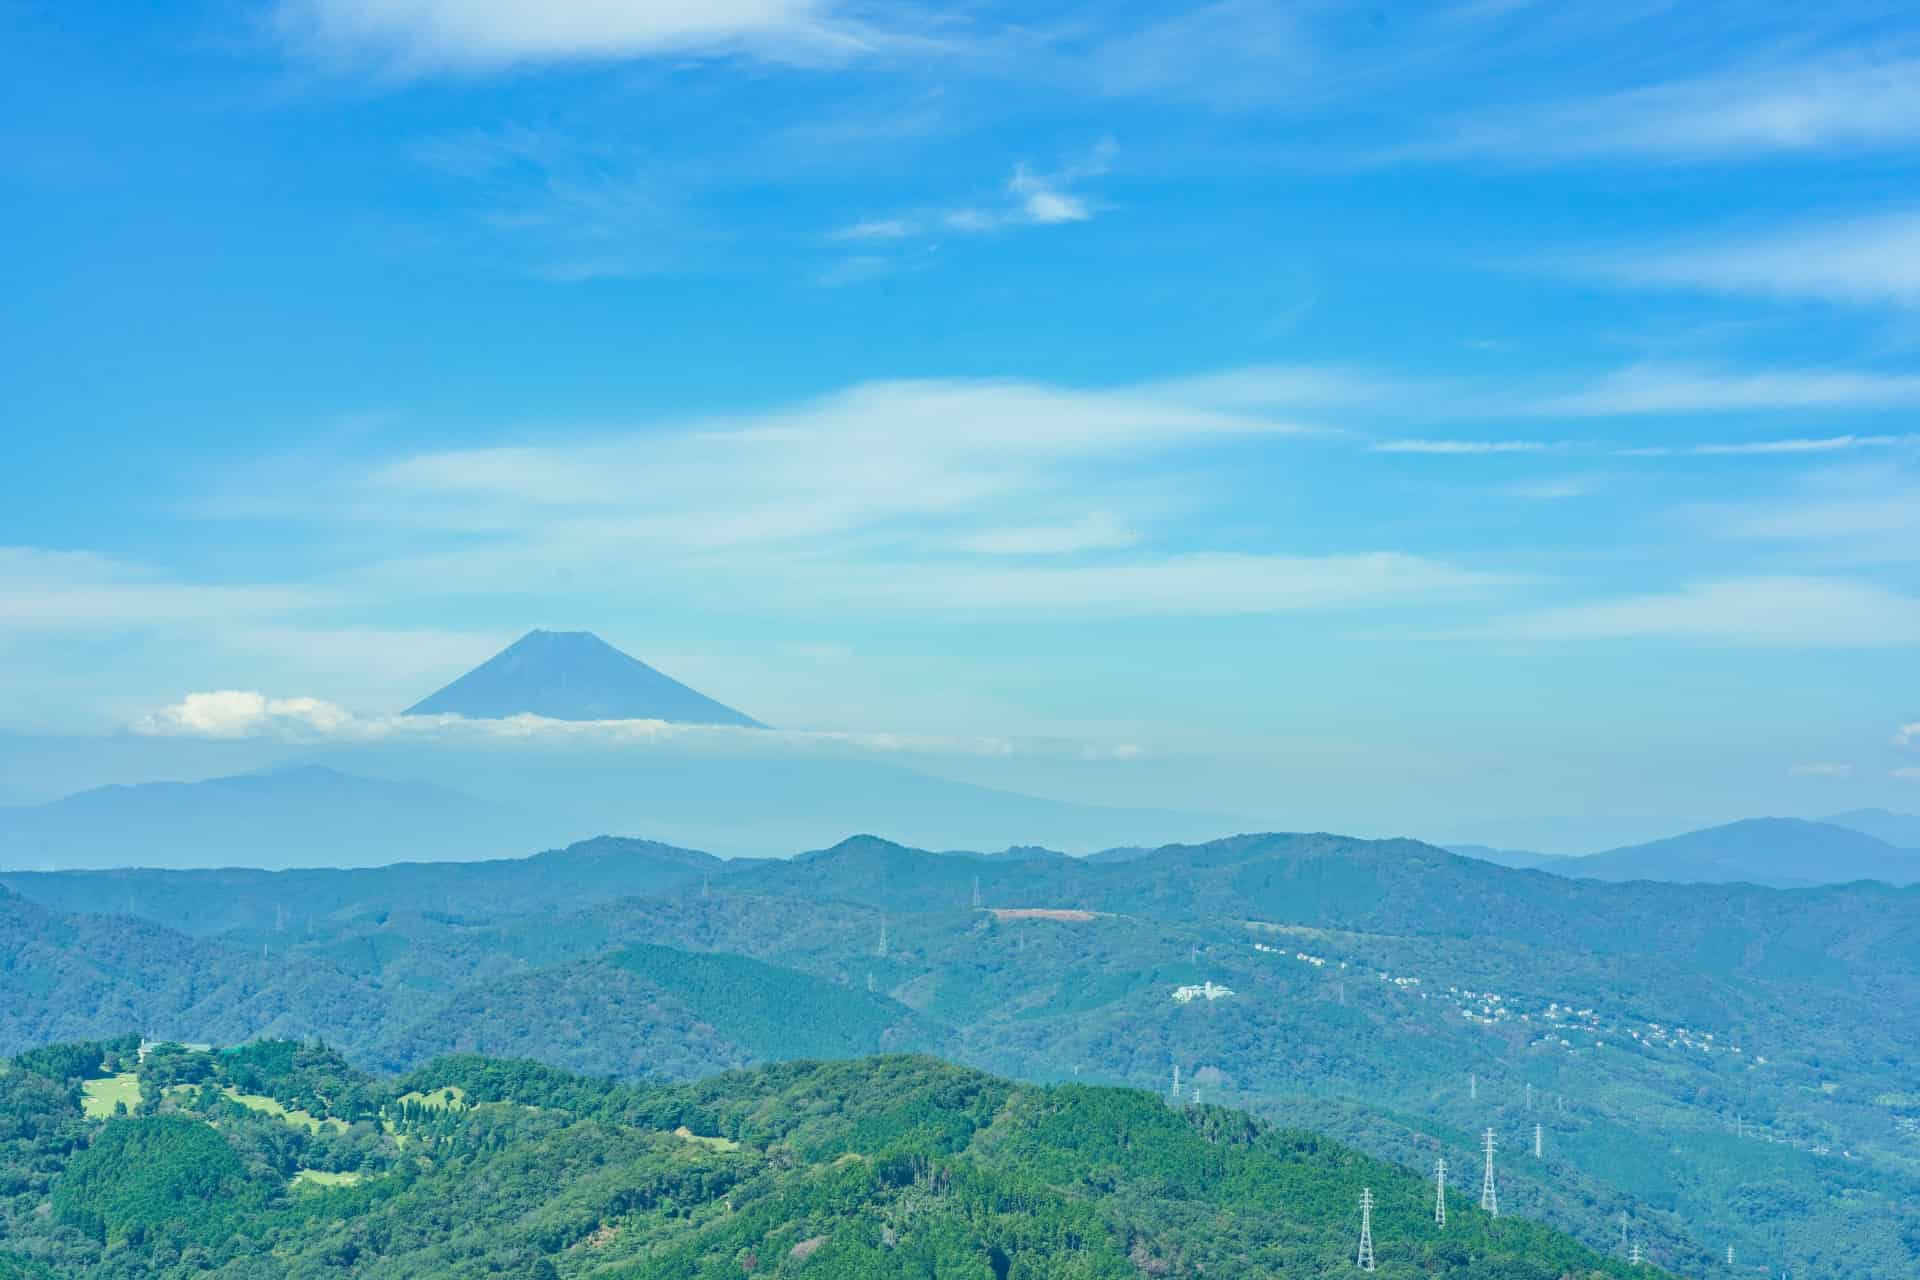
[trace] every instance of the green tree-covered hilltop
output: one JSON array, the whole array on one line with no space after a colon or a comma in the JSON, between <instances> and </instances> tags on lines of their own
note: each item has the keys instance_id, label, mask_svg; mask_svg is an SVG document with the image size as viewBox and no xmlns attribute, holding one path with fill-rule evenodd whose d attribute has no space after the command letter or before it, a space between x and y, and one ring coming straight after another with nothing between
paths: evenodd
<instances>
[{"instance_id":1,"label":"green tree-covered hilltop","mask_svg":"<svg viewBox=\"0 0 1920 1280\"><path fill-rule=\"evenodd\" d=\"M666 1278L759 1276L976 1278L1323 1277L1353 1273L1362 1188L1374 1192L1378 1276L1489 1280L1556 1280L1629 1275L1629 1269L1538 1223L1484 1215L1456 1192L1444 1231L1434 1225L1432 1184L1327 1140L1214 1106L1173 1107L1144 1091L1080 1085L1026 1086L917 1055L789 1063L682 1084L634 1085L582 1077L522 1060L446 1057L402 1078L373 1079L321 1047L276 1041L207 1052L118 1041L31 1051L0 1074L0 1277L599 1277Z\"/></svg>"}]
</instances>

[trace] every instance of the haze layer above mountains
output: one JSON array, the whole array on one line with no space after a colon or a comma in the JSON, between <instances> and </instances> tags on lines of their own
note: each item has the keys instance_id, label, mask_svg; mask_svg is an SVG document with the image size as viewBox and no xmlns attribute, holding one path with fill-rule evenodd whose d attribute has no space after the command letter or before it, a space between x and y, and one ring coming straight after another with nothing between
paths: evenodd
<instances>
[{"instance_id":1,"label":"haze layer above mountains","mask_svg":"<svg viewBox=\"0 0 1920 1280\"><path fill-rule=\"evenodd\" d=\"M946 779L890 760L789 750L756 719L690 688L588 633L536 630L416 704L404 715L465 720L652 721L739 733L686 750L674 744L609 753L531 737L493 746L412 738L396 743L309 743L290 764L256 773L95 788L40 805L0 807L0 868L372 866L402 860L506 857L600 832L631 832L732 856L761 856L830 843L848 830L865 830L918 845L981 848L1038 845L1105 856L1274 824L1242 817L1072 803ZM1920 818L1865 809L1825 820L1753 819L1579 858L1455 845L1456 851L1506 865L1590 878L1753 883L1787 887L1873 878L1900 885L1920 880Z\"/></svg>"},{"instance_id":2,"label":"haze layer above mountains","mask_svg":"<svg viewBox=\"0 0 1920 1280\"><path fill-rule=\"evenodd\" d=\"M694 742L642 740L616 749L559 735L513 733L497 740L409 733L390 741L312 741L281 757L291 763L257 774L93 788L39 805L0 806L0 868L375 865L398 860L505 857L607 831L639 832L729 855L756 855L830 843L849 830L868 830L927 844L992 847L1038 841L1080 853L1122 843L1201 839L1254 824L1222 815L1074 803L943 778L869 752L787 742L758 721L693 690L585 632L534 631L407 710L406 716L495 722L525 716L566 723L649 721L719 731Z\"/></svg>"}]
</instances>

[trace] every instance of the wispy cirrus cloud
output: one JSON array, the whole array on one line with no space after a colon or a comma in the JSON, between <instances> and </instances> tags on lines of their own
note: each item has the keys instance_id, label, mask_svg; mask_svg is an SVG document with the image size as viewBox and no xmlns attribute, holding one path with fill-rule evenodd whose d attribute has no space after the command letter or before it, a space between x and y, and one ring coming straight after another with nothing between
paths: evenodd
<instances>
[{"instance_id":1,"label":"wispy cirrus cloud","mask_svg":"<svg viewBox=\"0 0 1920 1280\"><path fill-rule=\"evenodd\" d=\"M1700 503L1689 509L1697 521L1716 535L1730 539L1800 545L1818 549L1825 555L1862 563L1920 560L1920 481L1908 467L1880 466L1834 466L1815 470L1779 492L1741 500Z\"/></svg>"},{"instance_id":2,"label":"wispy cirrus cloud","mask_svg":"<svg viewBox=\"0 0 1920 1280\"><path fill-rule=\"evenodd\" d=\"M1219 459L1315 434L1280 407L1228 404L1185 380L1090 391L1019 382L922 381L869 384L764 414L649 424L524 445L424 452L389 460L341 482L351 489L339 508L410 530L411 552L358 570L353 580L370 591L450 595L577 576L589 564L612 591L634 590L623 567L691 600L751 599L768 609L848 609L864 614L950 614L953 610L1055 616L1217 615L1370 608L1481 597L1513 587L1520 576L1448 557L1366 545L1313 554L1152 545L1142 524L1195 501L1192 480L1168 469L1199 457ZM1036 522L1034 512L1066 508L1059 518Z\"/></svg>"},{"instance_id":3,"label":"wispy cirrus cloud","mask_svg":"<svg viewBox=\"0 0 1920 1280\"><path fill-rule=\"evenodd\" d=\"M1085 564L1006 566L901 564L843 567L829 576L794 581L789 587L817 599L870 608L881 605L939 614L990 612L1045 617L1253 616L1302 612L1346 612L1483 599L1503 594L1531 580L1525 574L1473 568L1435 557L1398 552L1363 552L1305 556L1224 552L1138 555L1118 561Z\"/></svg>"},{"instance_id":4,"label":"wispy cirrus cloud","mask_svg":"<svg viewBox=\"0 0 1920 1280\"><path fill-rule=\"evenodd\" d=\"M1050 169L1041 169L1023 162L1016 165L999 193L992 199L903 212L857 220L827 233L830 242L859 243L873 248L941 235L982 235L1022 227L1043 227L1089 221L1099 209L1098 203L1082 189L1087 182L1107 174L1118 149L1113 139L1104 139L1089 150Z\"/></svg>"},{"instance_id":5,"label":"wispy cirrus cloud","mask_svg":"<svg viewBox=\"0 0 1920 1280\"><path fill-rule=\"evenodd\" d=\"M953 544L957 549L989 555L1056 555L1098 550L1111 550L1134 546L1142 540L1142 534L1110 512L1094 512L1072 522L1055 524L1015 526L985 529L959 538Z\"/></svg>"},{"instance_id":6,"label":"wispy cirrus cloud","mask_svg":"<svg viewBox=\"0 0 1920 1280\"><path fill-rule=\"evenodd\" d=\"M1920 303L1920 211L1908 209L1871 215L1850 215L1742 236L1723 236L1666 246L1582 256L1564 261L1564 268L1576 274L1637 286L1690 289L1723 294L1817 301L1848 305L1913 306Z\"/></svg>"},{"instance_id":7,"label":"wispy cirrus cloud","mask_svg":"<svg viewBox=\"0 0 1920 1280\"><path fill-rule=\"evenodd\" d=\"M1437 159L1477 156L1541 163L1614 157L1679 163L1767 154L1901 147L1920 139L1920 59L1901 55L1854 54L1788 63L1759 63L1697 77L1660 82L1597 95L1455 118L1435 138L1390 152L1398 157Z\"/></svg>"},{"instance_id":8,"label":"wispy cirrus cloud","mask_svg":"<svg viewBox=\"0 0 1920 1280\"><path fill-rule=\"evenodd\" d=\"M1872 648L1920 644L1920 599L1865 580L1798 576L1755 576L1692 583L1677 590L1607 598L1513 616L1494 624L1494 633L1524 638L1585 639L1664 639L1744 645L1825 648Z\"/></svg>"},{"instance_id":9,"label":"wispy cirrus cloud","mask_svg":"<svg viewBox=\"0 0 1920 1280\"><path fill-rule=\"evenodd\" d=\"M1134 28L1110 32L1091 49L1082 72L1097 92L1112 96L1181 99L1229 109L1264 106L1307 95L1309 82L1317 95L1328 75L1327 59L1306 12L1257 0L1216 0L1150 19Z\"/></svg>"},{"instance_id":10,"label":"wispy cirrus cloud","mask_svg":"<svg viewBox=\"0 0 1920 1280\"><path fill-rule=\"evenodd\" d=\"M1548 442L1533 440L1468 440L1421 438L1378 440L1367 446L1371 452L1389 454L1412 454L1446 456L1464 456L1544 453L1558 447Z\"/></svg>"},{"instance_id":11,"label":"wispy cirrus cloud","mask_svg":"<svg viewBox=\"0 0 1920 1280\"><path fill-rule=\"evenodd\" d=\"M282 37L299 52L314 57L374 64L386 71L405 74L486 72L527 64L601 61L684 54L743 54L786 63L830 63L872 52L902 38L855 18L830 0L713 0L702 4L552 0L533 7L510 0L281 0L273 14Z\"/></svg>"},{"instance_id":12,"label":"wispy cirrus cloud","mask_svg":"<svg viewBox=\"0 0 1920 1280\"><path fill-rule=\"evenodd\" d=\"M428 515L468 506L510 513L516 504L581 512L605 506L629 512L634 492L657 494L665 533L680 527L676 503L718 503L758 518L751 524L679 530L694 545L724 544L757 531L769 537L853 529L896 514L972 510L996 500L1043 491L1064 479L1058 469L1071 462L1132 459L1208 444L1299 436L1312 429L1284 413L1209 405L1152 382L1093 391L1011 380L921 380L867 383L753 416L697 418L587 434L545 445L420 452L380 464L367 478L375 490L425 503Z\"/></svg>"},{"instance_id":13,"label":"wispy cirrus cloud","mask_svg":"<svg viewBox=\"0 0 1920 1280\"><path fill-rule=\"evenodd\" d=\"M1831 409L1881 409L1920 404L1920 376L1839 369L1816 368L1739 370L1691 365L1640 363L1608 372L1575 390L1553 393L1524 400L1517 406L1530 415L1594 417Z\"/></svg>"},{"instance_id":14,"label":"wispy cirrus cloud","mask_svg":"<svg viewBox=\"0 0 1920 1280\"><path fill-rule=\"evenodd\" d=\"M1851 778L1854 772L1854 765L1846 763L1817 762L1796 764L1788 768L1791 776L1841 780Z\"/></svg>"},{"instance_id":15,"label":"wispy cirrus cloud","mask_svg":"<svg viewBox=\"0 0 1920 1280\"><path fill-rule=\"evenodd\" d=\"M1838 436L1790 438L1733 442L1710 442L1678 446L1647 446L1617 449L1616 455L1626 457L1759 457L1789 455L1828 454L1909 446L1920 441L1920 437L1881 435L1842 435Z\"/></svg>"},{"instance_id":16,"label":"wispy cirrus cloud","mask_svg":"<svg viewBox=\"0 0 1920 1280\"><path fill-rule=\"evenodd\" d=\"M856 222L830 233L830 239L844 241L893 241L907 238L917 234L920 228L918 223L901 217L893 217Z\"/></svg>"},{"instance_id":17,"label":"wispy cirrus cloud","mask_svg":"<svg viewBox=\"0 0 1920 1280\"><path fill-rule=\"evenodd\" d=\"M1497 491L1503 496L1531 501L1548 502L1561 501L1590 496L1605 490L1607 483L1606 477L1592 474L1576 474L1544 477L1518 481L1503 486Z\"/></svg>"},{"instance_id":18,"label":"wispy cirrus cloud","mask_svg":"<svg viewBox=\"0 0 1920 1280\"><path fill-rule=\"evenodd\" d=\"M23 547L0 547L0 630L49 630L190 622L285 613L326 604L335 597L330 592L300 585L207 583L183 581L151 567L92 552Z\"/></svg>"},{"instance_id":19,"label":"wispy cirrus cloud","mask_svg":"<svg viewBox=\"0 0 1920 1280\"><path fill-rule=\"evenodd\" d=\"M410 149L414 162L445 185L450 206L435 221L431 234L438 241L495 265L504 263L524 276L561 284L652 275L685 267L700 239L697 214L688 204L698 185L661 170L659 160L643 143L578 136L550 128L505 127L436 135L416 141Z\"/></svg>"}]
</instances>

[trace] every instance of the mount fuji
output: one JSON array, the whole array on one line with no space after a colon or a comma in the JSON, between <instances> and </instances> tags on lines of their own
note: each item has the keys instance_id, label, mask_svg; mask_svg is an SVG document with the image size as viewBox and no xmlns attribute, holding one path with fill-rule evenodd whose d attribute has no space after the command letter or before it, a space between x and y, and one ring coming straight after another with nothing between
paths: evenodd
<instances>
[{"instance_id":1,"label":"mount fuji","mask_svg":"<svg viewBox=\"0 0 1920 1280\"><path fill-rule=\"evenodd\" d=\"M759 721L708 697L611 646L588 631L556 632L535 629L495 656L406 710L407 715L457 715L470 719L501 719L524 714L566 721L629 720L646 719L691 724L764 728Z\"/></svg>"}]
</instances>

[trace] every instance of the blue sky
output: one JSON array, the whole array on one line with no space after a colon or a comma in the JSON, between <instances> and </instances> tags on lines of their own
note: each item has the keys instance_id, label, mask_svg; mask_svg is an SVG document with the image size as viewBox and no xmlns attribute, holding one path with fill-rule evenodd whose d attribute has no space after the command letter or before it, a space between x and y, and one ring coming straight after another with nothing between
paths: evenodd
<instances>
[{"instance_id":1,"label":"blue sky","mask_svg":"<svg viewBox=\"0 0 1920 1280\"><path fill-rule=\"evenodd\" d=\"M845 733L941 772L1082 799L1210 808L1295 825L1473 835L1537 815L1715 817L1920 804L1920 23L1891 3L1774 11L1747 4L1081 5L546 2L361 0L157 4L130 11L8 0L0 12L0 339L0 728L18 735L123 734L197 692L236 690L384 716L536 625L584 627L776 726Z\"/></svg>"}]
</instances>

